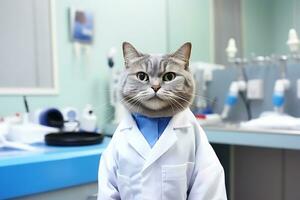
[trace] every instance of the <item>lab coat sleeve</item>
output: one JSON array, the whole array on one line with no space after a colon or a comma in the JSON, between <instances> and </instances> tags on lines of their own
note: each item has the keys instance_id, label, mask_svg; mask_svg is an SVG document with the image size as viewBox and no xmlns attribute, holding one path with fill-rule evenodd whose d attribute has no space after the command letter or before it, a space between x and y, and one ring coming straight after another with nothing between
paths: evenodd
<instances>
[{"instance_id":1,"label":"lab coat sleeve","mask_svg":"<svg viewBox=\"0 0 300 200\"><path fill-rule=\"evenodd\" d=\"M100 161L98 175L98 200L119 200L121 199L117 188L117 180L116 169L117 167L116 162L116 158L115 153L116 155L114 140L114 138L113 138L107 148L102 154Z\"/></svg>"},{"instance_id":2,"label":"lab coat sleeve","mask_svg":"<svg viewBox=\"0 0 300 200\"><path fill-rule=\"evenodd\" d=\"M226 200L227 198L225 186L225 179L224 172L223 168L218 159L214 151L209 143L205 134L198 124L197 124L195 128L198 135L198 142L199 142L196 153L196 160L193 174L191 180L189 193L188 200Z\"/></svg>"}]
</instances>

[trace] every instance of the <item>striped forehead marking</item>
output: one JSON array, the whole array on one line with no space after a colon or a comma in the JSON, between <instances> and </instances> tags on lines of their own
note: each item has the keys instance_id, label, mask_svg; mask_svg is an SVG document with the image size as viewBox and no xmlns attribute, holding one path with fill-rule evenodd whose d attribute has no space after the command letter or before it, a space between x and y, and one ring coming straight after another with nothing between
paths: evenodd
<instances>
[{"instance_id":1,"label":"striped forehead marking","mask_svg":"<svg viewBox=\"0 0 300 200\"><path fill-rule=\"evenodd\" d=\"M146 64L147 64L147 68L146 69L147 73L151 76L160 76L165 70L165 66L163 65L164 61L163 57L161 56L150 56L148 60Z\"/></svg>"}]
</instances>

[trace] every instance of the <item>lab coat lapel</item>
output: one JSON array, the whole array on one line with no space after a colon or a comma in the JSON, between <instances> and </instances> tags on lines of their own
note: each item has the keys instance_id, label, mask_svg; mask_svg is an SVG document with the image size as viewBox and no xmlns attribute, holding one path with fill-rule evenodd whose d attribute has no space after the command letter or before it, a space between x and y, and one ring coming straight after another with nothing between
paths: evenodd
<instances>
[{"instance_id":1,"label":"lab coat lapel","mask_svg":"<svg viewBox=\"0 0 300 200\"><path fill-rule=\"evenodd\" d=\"M127 138L129 145L133 147L138 153L139 154L146 160L151 150L151 149L149 145L143 135L141 134L136 125L131 128L133 129L127 131Z\"/></svg>"},{"instance_id":2,"label":"lab coat lapel","mask_svg":"<svg viewBox=\"0 0 300 200\"><path fill-rule=\"evenodd\" d=\"M176 114L172 119L159 139L153 147L150 152L149 157L146 161L144 167L143 166L143 171L147 168L165 153L177 142L177 137L175 131L177 129L189 127L190 125L188 122L186 114L187 111L183 111L183 112Z\"/></svg>"},{"instance_id":3,"label":"lab coat lapel","mask_svg":"<svg viewBox=\"0 0 300 200\"><path fill-rule=\"evenodd\" d=\"M125 116L126 116L124 120L121 122L120 127L120 131L124 132L126 136L127 141L132 148L141 156L145 159L147 158L151 149L149 145L146 140L140 132L134 120L129 112L127 112Z\"/></svg>"},{"instance_id":4,"label":"lab coat lapel","mask_svg":"<svg viewBox=\"0 0 300 200\"><path fill-rule=\"evenodd\" d=\"M151 150L151 152L147 160L146 161L144 166L143 169L144 170L150 166L153 163L166 152L176 143L177 139L177 137L174 131L173 130L172 126L170 126L168 125L163 133L159 139L155 144Z\"/></svg>"}]
</instances>

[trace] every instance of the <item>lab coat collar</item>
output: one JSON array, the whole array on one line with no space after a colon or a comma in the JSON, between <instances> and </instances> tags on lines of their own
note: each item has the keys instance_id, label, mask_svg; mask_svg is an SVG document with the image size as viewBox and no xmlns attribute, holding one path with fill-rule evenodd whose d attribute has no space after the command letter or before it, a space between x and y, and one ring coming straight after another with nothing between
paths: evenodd
<instances>
[{"instance_id":1,"label":"lab coat collar","mask_svg":"<svg viewBox=\"0 0 300 200\"><path fill-rule=\"evenodd\" d=\"M183 111L178 113L172 117L171 121L170 121L168 126L171 125L173 129L184 128L190 127L191 125L189 121L188 122L188 117L189 113L191 113L190 109L187 109ZM122 131L123 131L127 129L131 129L135 126L137 126L135 121L132 116L130 112L126 110L125 113L125 117L121 122L119 126L120 127L119 130Z\"/></svg>"},{"instance_id":2,"label":"lab coat collar","mask_svg":"<svg viewBox=\"0 0 300 200\"><path fill-rule=\"evenodd\" d=\"M171 120L159 139L155 144L151 150L151 148L144 137L140 132L131 114L127 111L125 119L120 123L120 132L126 132L126 137L130 145L145 159L145 163L143 168L143 172L146 169L166 152L176 143L177 137L175 131L176 129L187 128L191 126L188 120L188 116L190 111L191 110L187 109L173 116Z\"/></svg>"},{"instance_id":3,"label":"lab coat collar","mask_svg":"<svg viewBox=\"0 0 300 200\"><path fill-rule=\"evenodd\" d=\"M193 115L189 108L175 115L174 116L171 121L170 124L174 130L175 129L186 128L191 127L191 124L189 120L189 115Z\"/></svg>"}]
</instances>

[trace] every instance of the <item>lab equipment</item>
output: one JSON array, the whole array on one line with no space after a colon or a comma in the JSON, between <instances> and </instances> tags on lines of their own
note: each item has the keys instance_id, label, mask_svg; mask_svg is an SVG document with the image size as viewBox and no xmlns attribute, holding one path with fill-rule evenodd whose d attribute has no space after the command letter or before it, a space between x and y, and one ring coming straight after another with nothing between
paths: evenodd
<instances>
[{"instance_id":1,"label":"lab equipment","mask_svg":"<svg viewBox=\"0 0 300 200\"><path fill-rule=\"evenodd\" d=\"M248 63L246 59L236 58L237 49L236 46L236 42L234 38L230 38L228 42L228 47L227 45L226 51L229 63L233 64L237 67L238 71L238 76L236 81L234 81L230 84L229 91L226 98L225 103L223 110L221 114L221 117L223 120L227 118L232 107L236 104L238 100L238 96L240 95L246 107L249 120L251 117L250 107L249 103L246 98L247 86L247 78L245 74L244 64Z\"/></svg>"},{"instance_id":2,"label":"lab equipment","mask_svg":"<svg viewBox=\"0 0 300 200\"><path fill-rule=\"evenodd\" d=\"M103 141L104 135L93 132L89 132L83 131L75 132L71 131L73 132L50 133L45 136L45 141L47 145L56 146L83 146L88 145L99 144Z\"/></svg>"},{"instance_id":3,"label":"lab equipment","mask_svg":"<svg viewBox=\"0 0 300 200\"><path fill-rule=\"evenodd\" d=\"M287 56L281 56L279 60L280 61L279 65L280 71L279 79L276 80L274 86L272 100L274 111L267 111L262 113L258 118L251 120L247 122L243 122L239 125L243 128L256 128L271 129L300 130L300 119L289 115L284 112L285 99L285 95L286 91L290 88L290 81L286 78L287 68Z\"/></svg>"},{"instance_id":4,"label":"lab equipment","mask_svg":"<svg viewBox=\"0 0 300 200\"><path fill-rule=\"evenodd\" d=\"M224 108L221 115L222 119L226 119L227 118L229 113L232 106L236 105L236 104L238 100L238 96L240 91L245 91L246 89L246 82L241 80L242 81L234 81L230 84L229 91L227 95Z\"/></svg>"},{"instance_id":5,"label":"lab equipment","mask_svg":"<svg viewBox=\"0 0 300 200\"><path fill-rule=\"evenodd\" d=\"M110 68L112 69L114 67L115 63L114 58L116 53L116 49L115 47L111 47L108 53L107 54L107 62L109 63L107 63L109 67Z\"/></svg>"},{"instance_id":6,"label":"lab equipment","mask_svg":"<svg viewBox=\"0 0 300 200\"><path fill-rule=\"evenodd\" d=\"M111 72L111 78L109 86L110 94L110 103L114 108L114 117L113 122L114 124L118 124L121 120L122 119L124 114L123 114L125 109L121 102L121 98L119 92L119 83L121 74L121 70L116 68L114 59L116 52L116 50L113 46L109 51L107 55L107 58L108 66Z\"/></svg>"},{"instance_id":7,"label":"lab equipment","mask_svg":"<svg viewBox=\"0 0 300 200\"><path fill-rule=\"evenodd\" d=\"M286 78L287 58L286 56L281 56L280 61L280 79L276 80L274 88L272 100L275 112L283 113L284 106L285 100L285 94L286 90L288 90L290 86L290 81Z\"/></svg>"},{"instance_id":8,"label":"lab equipment","mask_svg":"<svg viewBox=\"0 0 300 200\"><path fill-rule=\"evenodd\" d=\"M4 121L0 123L0 149L3 148L10 148L22 150L33 151L37 149L29 145L20 143L21 142L16 142L8 141L7 138L8 133L9 135L10 129L10 124L8 122Z\"/></svg>"},{"instance_id":9,"label":"lab equipment","mask_svg":"<svg viewBox=\"0 0 300 200\"><path fill-rule=\"evenodd\" d=\"M72 121L77 121L79 120L78 111L76 108L71 107L67 107L63 109L62 114L63 112L63 117L65 121L74 122Z\"/></svg>"},{"instance_id":10,"label":"lab equipment","mask_svg":"<svg viewBox=\"0 0 300 200\"><path fill-rule=\"evenodd\" d=\"M232 82L230 85L228 93L226 98L225 103L221 116L222 120L227 118L232 107L237 103L239 95L240 95L245 104L247 111L248 117L250 120L251 116L249 105L249 103L246 98L247 82L246 83L247 80L244 69L244 65L247 61L244 59L236 58L234 62L238 69L238 76L237 80Z\"/></svg>"},{"instance_id":11,"label":"lab equipment","mask_svg":"<svg viewBox=\"0 0 300 200\"><path fill-rule=\"evenodd\" d=\"M173 117L158 141L151 150L149 145L140 132L132 116L129 112L125 112L125 117L115 132L110 144L101 157L99 172L98 184L99 190L98 199L140 199L151 196L151 199L172 199L183 200L187 199L187 193L190 200L209 199L227 199L224 180L224 171L216 155L210 145L204 132L198 124L192 112L188 108ZM158 182L163 184L157 184ZM141 184L143 189L141 190Z\"/></svg>"},{"instance_id":12,"label":"lab equipment","mask_svg":"<svg viewBox=\"0 0 300 200\"><path fill-rule=\"evenodd\" d=\"M29 123L29 111L30 113L29 108L26 96L23 96L23 100L25 108L25 112L26 111L23 115L23 122L27 123L28 121Z\"/></svg>"},{"instance_id":13,"label":"lab equipment","mask_svg":"<svg viewBox=\"0 0 300 200\"><path fill-rule=\"evenodd\" d=\"M288 41L286 43L288 46L292 55L297 55L299 52L299 47L300 43L297 33L295 29L290 29L289 32L288 37Z\"/></svg>"},{"instance_id":14,"label":"lab equipment","mask_svg":"<svg viewBox=\"0 0 300 200\"><path fill-rule=\"evenodd\" d=\"M212 109L213 105L215 102L215 100L212 100L208 99L208 97L207 88L209 84L213 79L213 71L216 70L220 70L226 68L222 65L219 65L210 63L200 62L195 62L191 63L190 68L194 76L195 82L195 88L196 94L194 100L194 104L196 108L197 109L193 109L193 111L196 110L195 114L199 114L199 113L203 114L207 113L208 114L213 112Z\"/></svg>"},{"instance_id":15,"label":"lab equipment","mask_svg":"<svg viewBox=\"0 0 300 200\"><path fill-rule=\"evenodd\" d=\"M285 92L290 86L290 81L286 79L278 79L275 83L273 97L272 96L272 101L274 106L274 110L277 112L283 113L283 111L285 100Z\"/></svg>"},{"instance_id":16,"label":"lab equipment","mask_svg":"<svg viewBox=\"0 0 300 200\"><path fill-rule=\"evenodd\" d=\"M40 114L39 119L39 123L42 125L50 127L54 127L60 129L62 129L64 126L64 119L63 115L59 109L55 108L46 108L48 109L44 109Z\"/></svg>"},{"instance_id":17,"label":"lab equipment","mask_svg":"<svg viewBox=\"0 0 300 200\"><path fill-rule=\"evenodd\" d=\"M250 65L251 64L259 66L264 66L270 64L272 64L274 59L274 55L268 56L256 56L253 52L249 61Z\"/></svg>"},{"instance_id":18,"label":"lab equipment","mask_svg":"<svg viewBox=\"0 0 300 200\"><path fill-rule=\"evenodd\" d=\"M43 143L44 141L44 136L49 133L52 132L56 132L59 130L58 129L41 125L28 122L24 122L21 124L15 124L11 125L9 130L9 134L7 134L7 140L10 141L28 144L39 143Z\"/></svg>"},{"instance_id":19,"label":"lab equipment","mask_svg":"<svg viewBox=\"0 0 300 200\"><path fill-rule=\"evenodd\" d=\"M26 144L30 144L44 142L44 137L47 133L52 132L56 132L59 130L58 129L41 125L40 124L36 124L29 122L29 108L27 100L25 96L24 95L23 99L26 112L23 116L23 120L22 123L11 123L13 122L8 123L9 128L9 132L7 133L6 138L8 141L22 143ZM56 125L56 120L52 122ZM51 119L53 118L49 118L52 123ZM56 127L58 126L53 126Z\"/></svg>"},{"instance_id":20,"label":"lab equipment","mask_svg":"<svg viewBox=\"0 0 300 200\"><path fill-rule=\"evenodd\" d=\"M248 80L247 85L247 99L256 100L262 100L264 97L264 83L262 79L251 79L253 80Z\"/></svg>"},{"instance_id":21,"label":"lab equipment","mask_svg":"<svg viewBox=\"0 0 300 200\"><path fill-rule=\"evenodd\" d=\"M238 51L236 46L236 42L234 38L230 38L228 42L228 44L226 50L225 50L227 54L227 57L229 62L233 62L236 56L237 52Z\"/></svg>"},{"instance_id":22,"label":"lab equipment","mask_svg":"<svg viewBox=\"0 0 300 200\"><path fill-rule=\"evenodd\" d=\"M216 98L211 98L213 99L208 98L208 88L209 84L213 79L213 71L216 70L221 70L225 68L223 65L219 65L210 63L200 62L193 62L195 63L191 63L190 68L194 76L195 84L195 89L196 93L193 104L194 106L192 110L200 125L207 125L218 124L222 122L220 115L216 113L214 113L214 107L216 102Z\"/></svg>"},{"instance_id":23,"label":"lab equipment","mask_svg":"<svg viewBox=\"0 0 300 200\"><path fill-rule=\"evenodd\" d=\"M93 107L89 104L87 104L84 109L83 108L82 115L80 121L80 129L85 131L89 131L92 132L96 130L97 126L97 117L94 112Z\"/></svg>"},{"instance_id":24,"label":"lab equipment","mask_svg":"<svg viewBox=\"0 0 300 200\"><path fill-rule=\"evenodd\" d=\"M78 131L80 125L79 118L78 110L75 108L69 107L67 107L63 109L62 114L63 112L64 124L64 131Z\"/></svg>"}]
</instances>

